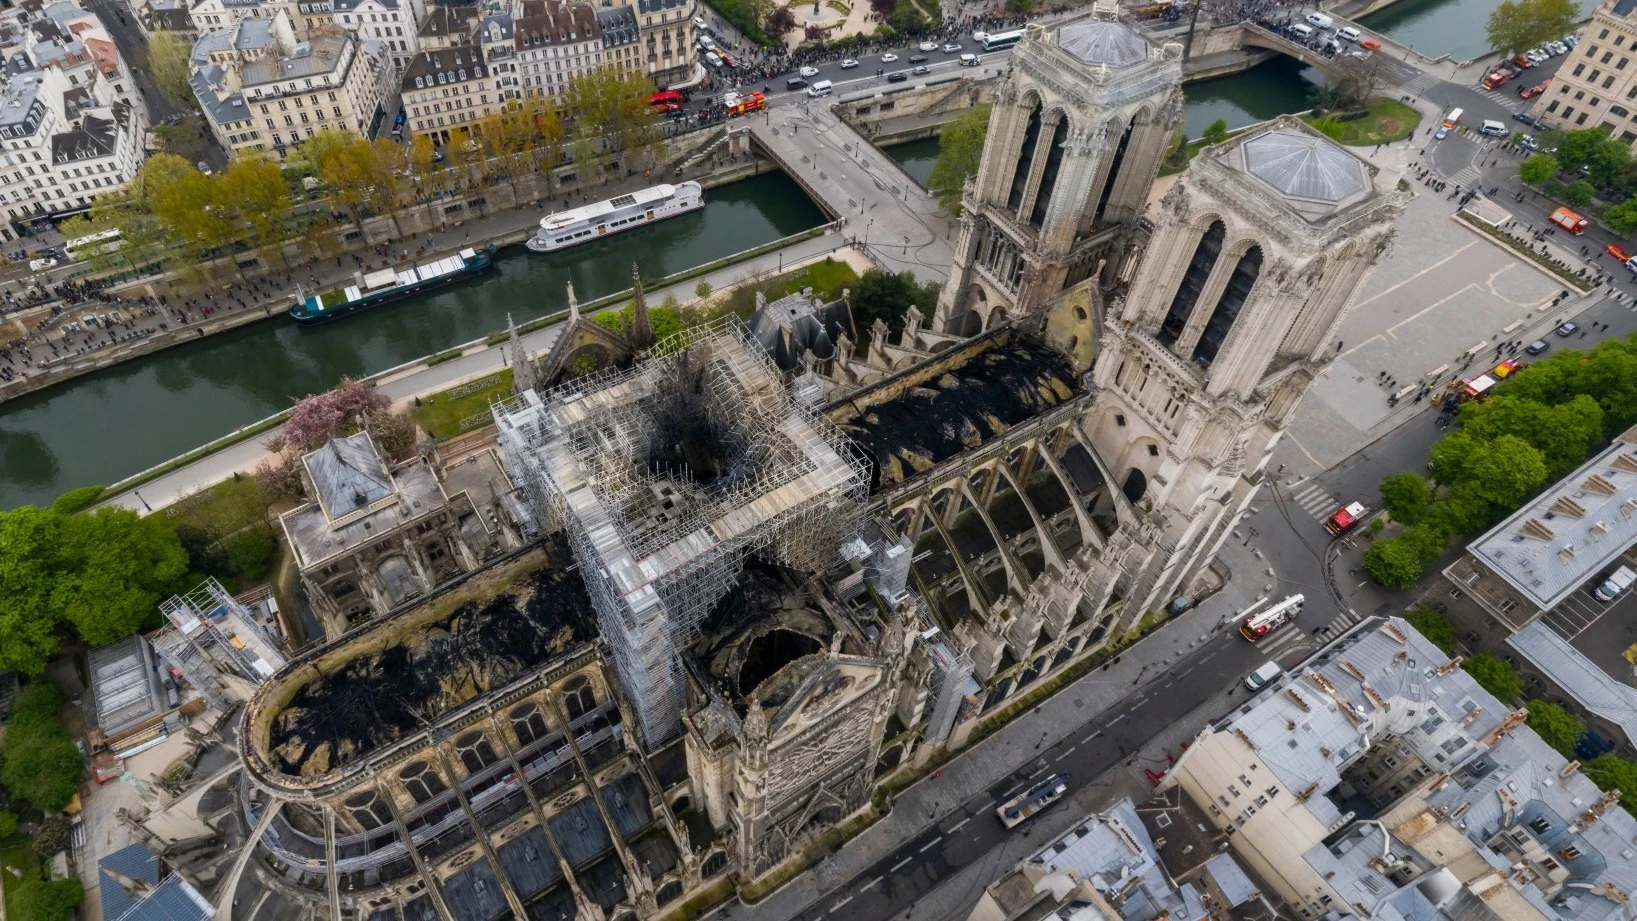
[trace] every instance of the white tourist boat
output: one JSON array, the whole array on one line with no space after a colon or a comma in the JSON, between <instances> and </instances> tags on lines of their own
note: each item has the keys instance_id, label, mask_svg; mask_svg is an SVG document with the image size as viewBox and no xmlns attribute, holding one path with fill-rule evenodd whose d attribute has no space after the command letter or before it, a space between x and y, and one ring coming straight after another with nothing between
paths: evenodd
<instances>
[{"instance_id":1,"label":"white tourist boat","mask_svg":"<svg viewBox=\"0 0 1637 921\"><path fill-rule=\"evenodd\" d=\"M663 184L575 209L554 213L541 220L539 230L525 245L533 252L552 252L653 223L704 207L702 188L697 181L687 181L676 185Z\"/></svg>"}]
</instances>

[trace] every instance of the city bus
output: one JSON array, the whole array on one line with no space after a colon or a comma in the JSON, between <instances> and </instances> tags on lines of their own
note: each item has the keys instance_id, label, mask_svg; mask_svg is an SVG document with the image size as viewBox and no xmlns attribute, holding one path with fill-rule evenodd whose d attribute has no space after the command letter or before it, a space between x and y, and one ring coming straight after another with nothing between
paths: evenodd
<instances>
[{"instance_id":1,"label":"city bus","mask_svg":"<svg viewBox=\"0 0 1637 921\"><path fill-rule=\"evenodd\" d=\"M1293 620L1302 612L1304 600L1303 594L1294 594L1264 610L1257 611L1268 599L1264 599L1254 604L1247 610L1241 621L1240 632L1248 641L1257 642L1276 628L1288 623Z\"/></svg>"},{"instance_id":2,"label":"city bus","mask_svg":"<svg viewBox=\"0 0 1637 921\"><path fill-rule=\"evenodd\" d=\"M69 260L80 260L96 255L111 253L124 246L120 231L116 229L108 230L69 240L65 243L64 252Z\"/></svg>"},{"instance_id":3,"label":"city bus","mask_svg":"<svg viewBox=\"0 0 1637 921\"><path fill-rule=\"evenodd\" d=\"M1031 817L1060 800L1067 793L1068 773L1054 773L1001 805L997 809L997 815L1006 829L1013 829Z\"/></svg>"},{"instance_id":4,"label":"city bus","mask_svg":"<svg viewBox=\"0 0 1637 921\"><path fill-rule=\"evenodd\" d=\"M674 90L666 90L653 93L650 97L649 102L650 110L655 114L663 114L682 110L684 102L680 93Z\"/></svg>"},{"instance_id":5,"label":"city bus","mask_svg":"<svg viewBox=\"0 0 1637 921\"><path fill-rule=\"evenodd\" d=\"M1012 30L1012 31L984 34L980 40L985 51L990 52L1011 47L1017 44L1024 33L1020 30Z\"/></svg>"}]
</instances>

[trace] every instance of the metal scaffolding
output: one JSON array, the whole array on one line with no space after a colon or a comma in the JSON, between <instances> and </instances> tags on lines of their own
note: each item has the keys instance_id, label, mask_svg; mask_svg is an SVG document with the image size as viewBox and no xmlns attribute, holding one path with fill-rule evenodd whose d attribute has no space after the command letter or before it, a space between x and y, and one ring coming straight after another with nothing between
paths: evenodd
<instances>
[{"instance_id":1,"label":"metal scaffolding","mask_svg":"<svg viewBox=\"0 0 1637 921\"><path fill-rule=\"evenodd\" d=\"M228 706L217 674L231 674L250 682L252 686L258 685L285 664L286 658L278 641L266 633L247 609L213 578L209 579L188 593L166 599L159 604L170 625L155 633L150 641L163 660L177 669L212 705L224 711Z\"/></svg>"},{"instance_id":2,"label":"metal scaffolding","mask_svg":"<svg viewBox=\"0 0 1637 921\"><path fill-rule=\"evenodd\" d=\"M502 451L545 529L567 531L618 670L651 747L680 730L683 677L677 655L718 601L732 589L746 554L765 551L791 567L814 572L836 564L841 543L855 532L857 503L867 495L868 473L843 436L810 407L792 401L778 369L735 317L660 342L634 368L576 379L543 394L530 391L494 408Z\"/></svg>"}]
</instances>

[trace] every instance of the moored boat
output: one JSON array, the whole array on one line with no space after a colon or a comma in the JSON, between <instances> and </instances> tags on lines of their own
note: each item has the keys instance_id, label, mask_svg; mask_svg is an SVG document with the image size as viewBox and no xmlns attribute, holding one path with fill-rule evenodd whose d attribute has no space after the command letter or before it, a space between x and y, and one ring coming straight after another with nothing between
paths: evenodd
<instances>
[{"instance_id":1,"label":"moored boat","mask_svg":"<svg viewBox=\"0 0 1637 921\"><path fill-rule=\"evenodd\" d=\"M700 184L691 180L675 185L663 184L578 208L554 213L541 220L539 230L525 245L533 252L550 252L567 248L699 209L705 205Z\"/></svg>"},{"instance_id":2,"label":"moored boat","mask_svg":"<svg viewBox=\"0 0 1637 921\"><path fill-rule=\"evenodd\" d=\"M495 247L490 244L480 250L465 248L455 255L421 265L398 269L389 268L355 276L355 283L317 295L299 296L288 313L299 324L313 324L352 314L484 272L492 267Z\"/></svg>"}]
</instances>

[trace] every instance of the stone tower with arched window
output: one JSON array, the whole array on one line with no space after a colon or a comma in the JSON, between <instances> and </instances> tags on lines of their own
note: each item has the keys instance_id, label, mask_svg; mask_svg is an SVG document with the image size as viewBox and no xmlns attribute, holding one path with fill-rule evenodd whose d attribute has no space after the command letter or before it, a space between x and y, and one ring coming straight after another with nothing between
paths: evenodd
<instances>
[{"instance_id":1,"label":"stone tower with arched window","mask_svg":"<svg viewBox=\"0 0 1637 921\"><path fill-rule=\"evenodd\" d=\"M1283 118L1200 153L1163 199L1152 236L1123 302L1116 300L1107 311L1093 374L1098 396L1084 426L1130 500L1160 516L1162 547L1130 593L1148 603L1163 602L1181 578L1209 559L1263 480L1264 469L1300 398L1335 351L1335 331L1371 267L1386 252L1408 193L1397 189L1397 175L1379 175L1373 166L1292 118Z\"/></svg>"},{"instance_id":2,"label":"stone tower with arched window","mask_svg":"<svg viewBox=\"0 0 1637 921\"><path fill-rule=\"evenodd\" d=\"M1156 48L1135 29L1118 19L1116 4L1098 2L1089 16L1054 27L1030 26L1011 57L1011 72L997 91L980 168L964 190L960 236L950 278L941 295L933 330L971 336L1004 320L1040 313L1066 290L1109 267L1118 268L1180 115L1180 45Z\"/></svg>"}]
</instances>

